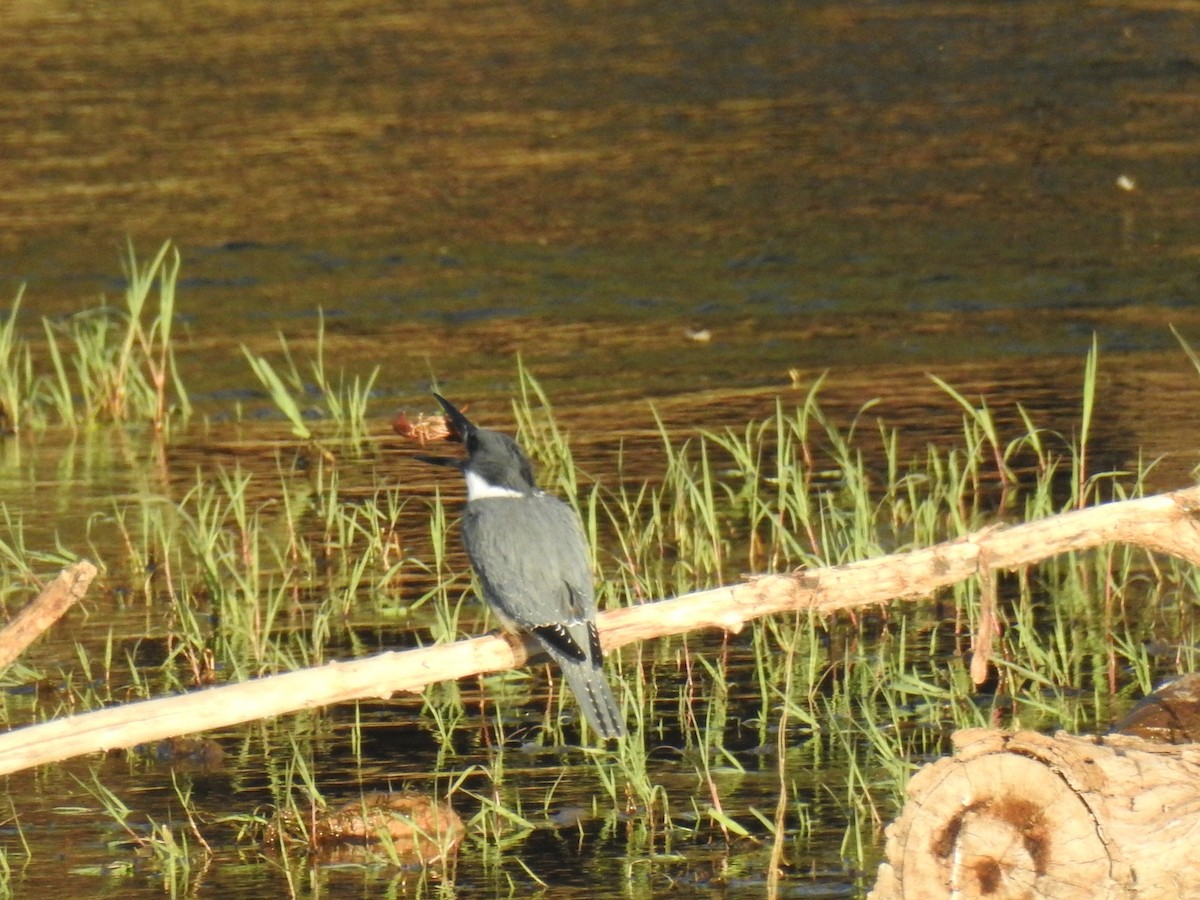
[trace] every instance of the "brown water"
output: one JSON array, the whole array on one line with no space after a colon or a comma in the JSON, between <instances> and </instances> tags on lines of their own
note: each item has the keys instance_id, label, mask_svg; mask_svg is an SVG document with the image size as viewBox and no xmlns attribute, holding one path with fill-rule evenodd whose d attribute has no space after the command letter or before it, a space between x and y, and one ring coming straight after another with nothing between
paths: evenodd
<instances>
[{"instance_id":1,"label":"brown water","mask_svg":"<svg viewBox=\"0 0 1200 900\"><path fill-rule=\"evenodd\" d=\"M1199 343L1196 97L1200 97L1199 22L1182 3L1109 3L443 2L398 6L343 0L303 7L259 0L98 4L81 0L8 0L0 19L0 298L27 284L21 329L37 339L41 316L60 317L121 294L119 255L128 235L144 256L171 237L184 253L179 352L183 376L210 425L176 437L161 478L141 437L30 435L4 444L0 480L6 510L22 519L27 546L105 555L119 542L89 516L190 481L195 466L233 460L273 477L280 426L239 427L228 420L271 415L238 346L269 352L279 328L303 357L325 311L330 358L353 374L382 366L374 408L381 435L394 408L427 409L431 379L488 424L506 424L518 353L550 393L582 466L600 480L612 472L617 437L652 448L653 406L673 430L736 426L800 399L820 370L829 369L824 406L845 422L867 401L916 448L957 433L960 414L923 375L932 370L1014 423L1019 400L1040 424L1070 433L1076 422L1084 352L1095 334L1101 350L1100 410L1093 447L1098 466L1168 455L1153 477L1162 488L1188 482L1194 462L1197 379L1167 324ZM145 796L142 812L169 816L170 780L110 761L62 766L7 779L14 810L38 841L19 895L161 893L154 879L90 868L118 861L103 817L72 814L90 765L103 765L103 783ZM612 834L588 843L549 878L631 896L664 889L669 879L631 882ZM761 894L761 856L690 848L672 883ZM280 893L279 875L228 855L193 881L194 890L250 897ZM197 783L219 801L250 809L265 796L254 773L234 767ZM323 872L311 893L378 892L390 876ZM74 654L73 637L96 642L103 633L75 621L36 650L38 664ZM395 444L380 440L380 467L363 466L356 490L409 471ZM466 858L457 885L464 894L505 891L498 871ZM853 893L856 882L833 847L814 864L818 883ZM347 758L341 711L321 720L330 759ZM121 622L128 642L158 626L144 610ZM563 847L527 848L545 878ZM398 775L381 736L377 771ZM385 736L390 709L370 721Z\"/></svg>"}]
</instances>

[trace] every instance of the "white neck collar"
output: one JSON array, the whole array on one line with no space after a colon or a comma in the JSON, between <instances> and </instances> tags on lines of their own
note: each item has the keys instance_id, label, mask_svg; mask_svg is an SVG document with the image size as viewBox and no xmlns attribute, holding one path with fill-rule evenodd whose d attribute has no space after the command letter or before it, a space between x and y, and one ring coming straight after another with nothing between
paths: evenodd
<instances>
[{"instance_id":1,"label":"white neck collar","mask_svg":"<svg viewBox=\"0 0 1200 900\"><path fill-rule=\"evenodd\" d=\"M467 497L468 501L491 498L518 498L524 496L522 492L490 483L476 472L468 470L464 472L467 488Z\"/></svg>"}]
</instances>

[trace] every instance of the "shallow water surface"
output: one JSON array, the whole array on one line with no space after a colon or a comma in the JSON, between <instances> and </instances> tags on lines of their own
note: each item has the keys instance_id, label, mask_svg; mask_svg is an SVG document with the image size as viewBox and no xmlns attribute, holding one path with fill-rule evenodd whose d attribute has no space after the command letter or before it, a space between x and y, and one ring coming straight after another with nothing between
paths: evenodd
<instances>
[{"instance_id":1,"label":"shallow water surface","mask_svg":"<svg viewBox=\"0 0 1200 900\"><path fill-rule=\"evenodd\" d=\"M1084 357L1094 338L1101 354L1089 441L1091 472L1128 471L1158 458L1145 483L1156 490L1191 483L1199 379L1168 326L1199 343L1194 107L1200 88L1198 17L1177 3L1095 3L504 2L435 0L402 8L349 0L301 8L260 0L104 5L78 0L13 0L0 8L0 107L0 297L26 287L16 325L47 375L47 336L103 301L120 306L125 239L146 259L168 238L183 252L174 349L197 414L159 443L147 427L50 427L0 439L0 537L44 579L69 555L95 557L106 569L85 602L5 674L4 719L9 728L74 710L266 673L284 665L346 658L490 629L471 595L456 537L431 524L435 496L459 490L416 464L388 424L396 409L432 413L435 385L483 424L512 429L519 358L547 391L580 473L580 499L663 484L669 467L661 427L678 443L793 412L823 375L821 410L842 431L856 426L871 472L887 477L884 428L905 461L961 442L963 410L926 376L931 371L992 412L1007 441L1035 423L1049 444L1079 436ZM781 770L789 783L787 892L842 896L868 889L893 800L886 771L856 772L846 761L873 757L840 744L845 722L792 723L779 760L777 698L761 695L762 650L788 623L767 623L740 643L705 633L620 653L622 680L665 686L650 702L661 724L642 734L648 778L669 796L670 822L645 818L639 796L603 793L604 762L546 737L560 697L543 666L383 702L306 713L213 734L224 758L207 764L113 752L6 777L0 835L16 896L162 896L509 895L542 887L592 897L718 890L730 896L762 896ZM389 786L448 792L474 828L452 872L421 874L375 862L323 866L261 846L257 836L277 805L311 797L310 786L334 804ZM321 319L327 365L365 379L378 367L364 446L336 449L332 466L288 429L248 368L242 347L282 362L278 331L302 369L314 356ZM893 623L816 630L825 700L888 654ZM961 624L931 605L912 620L927 648L912 666L961 666ZM642 590L613 535L603 536L597 562L620 603ZM178 841L212 846L172 865L145 853L150 823L167 824ZM740 576L750 564L733 534L723 571L677 571L672 589ZM948 715L913 702L915 745L939 753ZM1103 688L1075 721L1093 729L1134 691L1124 672L1115 699ZM218 572L185 537L204 508L214 515ZM29 596L31 578L13 565L3 594L10 614ZM707 812L714 792L748 836L721 829ZM254 564L260 590L223 605ZM105 805L105 789L131 809L127 829ZM737 465L720 471L736 507ZM491 832L491 808L519 813ZM371 559L358 582L344 559ZM241 508L226 488L244 476Z\"/></svg>"}]
</instances>

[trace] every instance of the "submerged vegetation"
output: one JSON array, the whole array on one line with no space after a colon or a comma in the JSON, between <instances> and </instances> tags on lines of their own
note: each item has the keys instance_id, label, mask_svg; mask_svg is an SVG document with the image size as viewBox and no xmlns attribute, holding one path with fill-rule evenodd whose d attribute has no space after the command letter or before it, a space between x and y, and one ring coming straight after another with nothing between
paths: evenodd
<instances>
[{"instance_id":1,"label":"submerged vegetation","mask_svg":"<svg viewBox=\"0 0 1200 900\"><path fill-rule=\"evenodd\" d=\"M869 885L880 851L882 826L896 813L910 772L946 750L952 730L975 726L1102 729L1159 677L1195 666L1197 572L1138 550L1115 547L1049 561L1001 581L1002 623L987 683L976 689L966 668L980 587L966 582L936 597L855 617L780 617L749 623L740 635L698 633L629 648L610 661L610 673L622 688L631 737L604 750L582 744L569 699L543 667L430 687L420 696L314 711L214 735L201 753L154 747L91 761L91 772L47 773L30 790L56 818L84 817L114 836L96 866L154 873L160 887L180 895L215 866L257 860L271 893L318 894L354 879L396 879L396 892L459 884L509 893L548 883L587 885L591 894L645 895L669 883L765 885L773 863L789 878ZM11 616L50 564L85 554L102 566L104 587L86 602L87 619L4 673L3 716L9 728L122 702L397 648L452 640L494 628L472 592L454 524L458 502L432 490L402 447L378 436L387 426L368 410L378 369L350 378L330 376L319 331L315 361L297 365L284 340L282 365L246 349L248 365L291 426L295 442L275 438L259 451L196 453L187 440L191 407L176 364L173 327L178 254L166 245L146 267L128 253L125 305L45 325L45 359L15 330L21 297L0 330L0 399L14 443L30 432L143 424L160 444L157 468L90 514L82 540L50 549L27 547L23 523L40 510L0 501L0 554L6 562L2 595ZM744 573L830 565L937 543L997 522L1033 520L1098 501L1139 495L1146 472L1089 471L1089 425L1095 408L1098 353L1092 348L1075 435L1052 434L1019 407L1015 434L987 406L942 383L946 404L962 408L958 441L915 449L864 406L853 422L837 423L821 409L821 380L759 421L719 431L632 438L599 473L579 465L538 381L521 368L513 412L518 437L539 465L543 484L576 504L592 539L600 608L646 601L738 579ZM367 843L353 865L320 865L317 814L401 786L449 801L466 822L457 861L412 874L384 847ZM52 860L44 821L11 801L0 871L5 886ZM634 453L658 460L652 477L630 475L624 463ZM324 419L303 411L315 394Z\"/></svg>"}]
</instances>

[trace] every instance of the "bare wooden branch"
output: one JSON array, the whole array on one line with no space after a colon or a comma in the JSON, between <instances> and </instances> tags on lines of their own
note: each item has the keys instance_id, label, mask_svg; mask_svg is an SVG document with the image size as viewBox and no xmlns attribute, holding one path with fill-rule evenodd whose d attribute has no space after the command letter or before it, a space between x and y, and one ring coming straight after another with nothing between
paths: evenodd
<instances>
[{"instance_id":1,"label":"bare wooden branch","mask_svg":"<svg viewBox=\"0 0 1200 900\"><path fill-rule=\"evenodd\" d=\"M1097 506L1011 527L993 527L925 549L794 574L753 577L741 584L693 593L665 601L607 612L602 618L602 640L606 649L614 649L631 642L708 627L737 632L745 622L761 616L800 609L812 609L821 614L920 597L977 575L981 568L1015 570L1058 554L1120 541L1172 555L1200 566L1200 486L1151 497Z\"/></svg>"},{"instance_id":2,"label":"bare wooden branch","mask_svg":"<svg viewBox=\"0 0 1200 900\"><path fill-rule=\"evenodd\" d=\"M429 683L515 667L527 659L522 646L501 636L491 636L409 651L384 653L352 662L336 662L303 670L70 716L0 735L0 775L89 752L128 747L174 736L199 732L321 706L362 699L387 698L400 691L419 692Z\"/></svg>"},{"instance_id":3,"label":"bare wooden branch","mask_svg":"<svg viewBox=\"0 0 1200 900\"><path fill-rule=\"evenodd\" d=\"M604 648L610 651L630 643L711 627L737 633L748 620L776 613L810 609L821 615L923 596L978 574L981 569L1015 569L1062 552L1083 550L1111 542L1131 543L1200 564L1200 491L1199 487L1142 499L1108 504L1016 526L990 528L931 548L817 570L749 578L746 582L600 614L599 625ZM92 712L19 729L0 736L0 774L87 753L124 747L335 703L388 697L398 692L418 692L431 683L523 666L530 652L520 641L502 636L489 636L400 653L385 653L366 658Z\"/></svg>"},{"instance_id":4,"label":"bare wooden branch","mask_svg":"<svg viewBox=\"0 0 1200 900\"><path fill-rule=\"evenodd\" d=\"M50 627L76 602L83 597L97 572L96 566L87 561L79 561L64 570L27 606L0 633L0 668L11 664L39 636Z\"/></svg>"}]
</instances>

